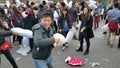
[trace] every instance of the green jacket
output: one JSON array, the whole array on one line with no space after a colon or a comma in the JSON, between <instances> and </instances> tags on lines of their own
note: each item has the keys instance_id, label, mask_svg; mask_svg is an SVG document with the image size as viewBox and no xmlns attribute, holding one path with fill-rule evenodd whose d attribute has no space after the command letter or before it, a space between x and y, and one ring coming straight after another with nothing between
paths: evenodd
<instances>
[{"instance_id":1,"label":"green jacket","mask_svg":"<svg viewBox=\"0 0 120 68\"><path fill-rule=\"evenodd\" d=\"M46 59L51 55L52 49L54 46L53 45L55 41L55 39L53 37L53 31L50 27L48 30L45 29L43 24L37 23L39 24L34 25L32 29L32 30L34 34L33 41L34 39L33 43L34 41L33 48L32 55L34 59L44 59L45 60Z\"/></svg>"}]
</instances>

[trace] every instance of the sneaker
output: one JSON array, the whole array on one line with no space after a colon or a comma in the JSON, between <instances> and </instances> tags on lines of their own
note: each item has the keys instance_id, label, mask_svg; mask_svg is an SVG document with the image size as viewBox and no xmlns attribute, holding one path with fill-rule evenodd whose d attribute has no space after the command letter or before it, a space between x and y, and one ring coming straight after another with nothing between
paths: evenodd
<instances>
[{"instance_id":1,"label":"sneaker","mask_svg":"<svg viewBox=\"0 0 120 68\"><path fill-rule=\"evenodd\" d=\"M77 48L79 49L76 49L77 52L83 52L83 49Z\"/></svg>"},{"instance_id":2,"label":"sneaker","mask_svg":"<svg viewBox=\"0 0 120 68\"><path fill-rule=\"evenodd\" d=\"M68 44L65 44L65 47L68 48L69 47Z\"/></svg>"},{"instance_id":3,"label":"sneaker","mask_svg":"<svg viewBox=\"0 0 120 68\"><path fill-rule=\"evenodd\" d=\"M62 51L65 51L66 47L64 46L63 45Z\"/></svg>"},{"instance_id":4,"label":"sneaker","mask_svg":"<svg viewBox=\"0 0 120 68\"><path fill-rule=\"evenodd\" d=\"M110 45L110 48L114 47L112 46L114 45Z\"/></svg>"}]
</instances>

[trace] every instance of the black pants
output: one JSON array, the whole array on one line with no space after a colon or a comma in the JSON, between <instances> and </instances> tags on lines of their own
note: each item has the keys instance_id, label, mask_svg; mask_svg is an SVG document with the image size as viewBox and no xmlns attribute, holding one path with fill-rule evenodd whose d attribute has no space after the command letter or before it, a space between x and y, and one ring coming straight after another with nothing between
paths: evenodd
<instances>
[{"instance_id":1,"label":"black pants","mask_svg":"<svg viewBox=\"0 0 120 68\"><path fill-rule=\"evenodd\" d=\"M90 39L83 36L82 38L81 36L80 45L80 49L84 50L83 49L84 38L85 38L87 45L86 51L89 51L90 45Z\"/></svg>"},{"instance_id":2,"label":"black pants","mask_svg":"<svg viewBox=\"0 0 120 68\"><path fill-rule=\"evenodd\" d=\"M29 38L30 50L31 52L33 48L33 38Z\"/></svg>"},{"instance_id":3,"label":"black pants","mask_svg":"<svg viewBox=\"0 0 120 68\"><path fill-rule=\"evenodd\" d=\"M17 39L20 45L22 44L22 41L23 37L22 36L18 36L14 35L13 38L13 44L15 41L16 36L17 38Z\"/></svg>"},{"instance_id":4,"label":"black pants","mask_svg":"<svg viewBox=\"0 0 120 68\"><path fill-rule=\"evenodd\" d=\"M102 14L101 16L101 20L105 19L104 18Z\"/></svg>"},{"instance_id":5,"label":"black pants","mask_svg":"<svg viewBox=\"0 0 120 68\"><path fill-rule=\"evenodd\" d=\"M118 47L120 47L120 38L119 36Z\"/></svg>"},{"instance_id":6,"label":"black pants","mask_svg":"<svg viewBox=\"0 0 120 68\"><path fill-rule=\"evenodd\" d=\"M18 67L14 59L11 54L9 49L5 50L7 51L2 51L2 54L6 55L5 56L11 64L12 64L13 68L18 68Z\"/></svg>"}]
</instances>

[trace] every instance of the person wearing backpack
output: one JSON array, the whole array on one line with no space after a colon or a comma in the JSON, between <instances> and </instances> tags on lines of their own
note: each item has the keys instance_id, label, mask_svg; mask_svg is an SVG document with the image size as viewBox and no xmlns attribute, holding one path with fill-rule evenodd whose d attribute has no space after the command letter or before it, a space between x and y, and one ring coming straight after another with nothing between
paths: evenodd
<instances>
[{"instance_id":1,"label":"person wearing backpack","mask_svg":"<svg viewBox=\"0 0 120 68\"><path fill-rule=\"evenodd\" d=\"M15 6L12 7L13 13L12 11L11 17L10 17L14 27L16 27L23 28L24 27L23 18L22 14L21 14ZM17 36L17 38L19 42L19 43L21 47L22 39L24 37L18 36ZM15 35L13 38L13 43L15 40Z\"/></svg>"}]
</instances>

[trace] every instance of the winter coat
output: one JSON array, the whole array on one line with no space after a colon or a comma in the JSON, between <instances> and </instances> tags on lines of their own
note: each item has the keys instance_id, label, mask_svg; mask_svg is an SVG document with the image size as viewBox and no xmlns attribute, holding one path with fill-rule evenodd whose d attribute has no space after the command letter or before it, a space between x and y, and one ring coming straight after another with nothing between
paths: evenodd
<instances>
[{"instance_id":1,"label":"winter coat","mask_svg":"<svg viewBox=\"0 0 120 68\"><path fill-rule=\"evenodd\" d=\"M87 28L83 31L85 32L80 32L79 35L79 39L80 41L82 36L83 38L83 36L87 38L89 38L89 39L94 37L94 34L92 29L93 25L93 17L91 15L89 19L86 19L86 23L84 25L84 19L82 20L81 21L80 31L83 27Z\"/></svg>"},{"instance_id":2,"label":"winter coat","mask_svg":"<svg viewBox=\"0 0 120 68\"><path fill-rule=\"evenodd\" d=\"M43 24L39 23L35 25L34 25L32 29L32 30L34 34L33 41L34 39L33 43L34 42L33 46L32 57L35 59L45 60L51 55L52 49L54 46L53 45L55 41L55 39L53 37L53 32L52 28L48 28L50 29L46 30Z\"/></svg>"}]
</instances>

